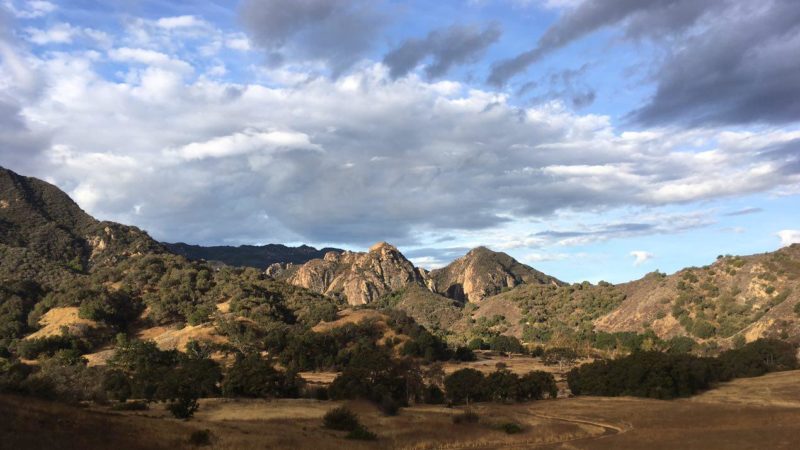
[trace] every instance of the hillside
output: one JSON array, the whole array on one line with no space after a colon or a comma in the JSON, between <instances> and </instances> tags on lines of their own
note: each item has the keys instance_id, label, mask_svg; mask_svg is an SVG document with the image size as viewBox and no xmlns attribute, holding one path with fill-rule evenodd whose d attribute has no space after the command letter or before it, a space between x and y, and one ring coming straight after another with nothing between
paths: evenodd
<instances>
[{"instance_id":1,"label":"hillside","mask_svg":"<svg viewBox=\"0 0 800 450\"><path fill-rule=\"evenodd\" d=\"M0 279L27 279L48 283L66 276L65 271L82 272L103 264L113 264L133 255L165 252L163 247L138 228L107 222L98 221L87 214L67 195L56 187L38 179L22 176L0 167L0 254L3 260L0 266Z\"/></svg>"},{"instance_id":2,"label":"hillside","mask_svg":"<svg viewBox=\"0 0 800 450\"><path fill-rule=\"evenodd\" d=\"M222 263L231 266L239 266L263 269L275 263L303 264L313 259L322 258L329 252L342 253L344 250L333 248L324 248L317 250L316 248L304 245L297 247L291 247L279 244L270 244L259 246L250 245L232 246L202 246L183 243L162 243L171 252L183 256L191 260L203 260Z\"/></svg>"},{"instance_id":3,"label":"hillside","mask_svg":"<svg viewBox=\"0 0 800 450\"><path fill-rule=\"evenodd\" d=\"M670 276L654 273L636 281L618 285L627 298L616 309L595 321L598 331L643 331L646 326L662 338L687 335L701 341L714 341L726 347L733 345L735 340L752 341L760 337L772 337L797 340L800 336L800 259L800 245L796 244L774 252L748 256L721 256L712 264L704 267L684 269Z\"/></svg>"}]
</instances>

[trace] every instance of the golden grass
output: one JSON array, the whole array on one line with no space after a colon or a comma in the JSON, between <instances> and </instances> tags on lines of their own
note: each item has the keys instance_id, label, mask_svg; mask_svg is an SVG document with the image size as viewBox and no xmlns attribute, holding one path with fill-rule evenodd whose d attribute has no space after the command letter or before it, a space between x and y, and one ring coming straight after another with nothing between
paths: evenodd
<instances>
[{"instance_id":1,"label":"golden grass","mask_svg":"<svg viewBox=\"0 0 800 450\"><path fill-rule=\"evenodd\" d=\"M794 449L800 439L800 371L793 371L734 381L691 399L668 401L633 398L580 397L507 405L485 403L471 406L481 419L478 424L454 424L451 417L464 409L425 405L403 408L397 417L385 417L370 403L283 399L279 400L205 399L194 419L187 422L173 420L158 404L145 412L111 413L104 407L84 409L10 396L0 396L0 448L112 448L119 450L146 448L188 448L188 437L192 430L209 429L213 436L213 449L308 448L318 450L340 448L452 449L463 448L696 449ZM344 440L343 433L322 428L322 416L330 409L343 403L358 413L362 422L380 438L373 443ZM507 435L498 426L507 422L519 423L524 429L520 434Z\"/></svg>"},{"instance_id":2,"label":"golden grass","mask_svg":"<svg viewBox=\"0 0 800 450\"><path fill-rule=\"evenodd\" d=\"M62 327L74 328L83 326L95 328L99 325L95 321L79 318L79 307L58 307L50 310L42 316L40 322L41 328L35 332L25 337L25 339L33 339L61 335L62 333Z\"/></svg>"}]
</instances>

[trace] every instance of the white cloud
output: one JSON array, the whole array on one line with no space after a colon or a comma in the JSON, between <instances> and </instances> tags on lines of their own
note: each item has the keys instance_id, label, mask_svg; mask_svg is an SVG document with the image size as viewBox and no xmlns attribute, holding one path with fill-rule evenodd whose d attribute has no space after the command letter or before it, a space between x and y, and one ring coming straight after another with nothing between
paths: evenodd
<instances>
[{"instance_id":1,"label":"white cloud","mask_svg":"<svg viewBox=\"0 0 800 450\"><path fill-rule=\"evenodd\" d=\"M42 17L51 13L58 9L56 5L48 1L40 0L27 0L22 3L26 6L23 8L17 8L12 0L6 0L4 3L5 7L17 17L23 19L32 19Z\"/></svg>"},{"instance_id":2,"label":"white cloud","mask_svg":"<svg viewBox=\"0 0 800 450\"><path fill-rule=\"evenodd\" d=\"M306 149L319 150L319 146L312 144L308 136L302 133L286 131L277 131L261 132L254 130L245 130L245 131L211 139L207 141L188 144L178 149L169 149L165 153L169 155L174 154L187 161L211 158L219 158L258 152L268 152L277 150Z\"/></svg>"},{"instance_id":3,"label":"white cloud","mask_svg":"<svg viewBox=\"0 0 800 450\"><path fill-rule=\"evenodd\" d=\"M124 47L112 49L107 53L110 59L121 62L137 63L164 68L178 72L187 73L193 70L191 65L184 61L172 58L164 53L146 49Z\"/></svg>"},{"instance_id":4,"label":"white cloud","mask_svg":"<svg viewBox=\"0 0 800 450\"><path fill-rule=\"evenodd\" d=\"M28 34L28 40L38 45L57 44L71 43L75 35L81 31L79 29L65 23L62 23L45 30L34 28L27 28L26 31Z\"/></svg>"},{"instance_id":5,"label":"white cloud","mask_svg":"<svg viewBox=\"0 0 800 450\"><path fill-rule=\"evenodd\" d=\"M800 230L786 229L788 230L782 230L776 233L779 238L781 242L781 246L783 247L791 245L791 244L800 243Z\"/></svg>"},{"instance_id":6,"label":"white cloud","mask_svg":"<svg viewBox=\"0 0 800 450\"><path fill-rule=\"evenodd\" d=\"M654 258L653 254L649 252L640 250L630 251L630 256L634 257L634 266L639 266L650 260Z\"/></svg>"},{"instance_id":7,"label":"white cloud","mask_svg":"<svg viewBox=\"0 0 800 450\"><path fill-rule=\"evenodd\" d=\"M125 34L113 37L118 46L105 54L121 68L111 77L95 66L103 61L85 52L55 52L19 60L33 78L42 78L46 91L25 106L21 116L32 131L51 137L54 146L66 146L71 152L48 151L49 161L37 161L37 170L77 193L93 214L146 227L160 237L198 242L228 238L240 241L286 240L360 244L384 239L411 241L426 233L475 231L485 236L511 222L528 222L564 211L593 212L636 207L636 214L600 223L576 224L538 233L527 230L493 240L498 249L583 245L614 238L679 232L713 223L708 212L648 214L649 208L800 186L800 175L791 170L793 154L768 151L799 139L800 132L770 130L746 135L711 129L689 131L654 129L626 132L615 128L608 116L576 114L557 102L523 108L511 103L507 94L474 89L455 81L428 82L413 75L393 81L383 65L365 63L337 80L317 76L305 67L255 68L255 82L225 82L226 67L239 75L243 70L217 52L246 37L217 30L191 31L192 18L173 18L165 22L131 19ZM131 158L112 178L82 162L89 158ZM0 78L14 69L4 60ZM19 89L20 83L7 82L9 91ZM543 252L532 259L549 257Z\"/></svg>"},{"instance_id":8,"label":"white cloud","mask_svg":"<svg viewBox=\"0 0 800 450\"><path fill-rule=\"evenodd\" d=\"M169 29L199 27L204 27L208 26L207 22L192 15L184 15L180 16L159 18L155 23L160 27L167 29Z\"/></svg>"}]
</instances>

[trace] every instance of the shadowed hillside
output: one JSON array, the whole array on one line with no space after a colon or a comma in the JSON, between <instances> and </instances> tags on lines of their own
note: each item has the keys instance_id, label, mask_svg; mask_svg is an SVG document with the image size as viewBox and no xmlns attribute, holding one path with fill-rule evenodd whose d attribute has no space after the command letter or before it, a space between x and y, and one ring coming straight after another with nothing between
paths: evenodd
<instances>
[{"instance_id":1,"label":"shadowed hillside","mask_svg":"<svg viewBox=\"0 0 800 450\"><path fill-rule=\"evenodd\" d=\"M290 264L303 264L313 259L322 258L328 252L340 253L344 250L333 248L324 248L317 250L316 248L304 245L297 247L291 247L279 244L269 244L261 246L245 245L236 247L230 246L203 246L180 243L165 243L163 244L169 251L183 256L191 260L204 260L223 263L232 266L242 266L263 269L273 264L279 263Z\"/></svg>"}]
</instances>

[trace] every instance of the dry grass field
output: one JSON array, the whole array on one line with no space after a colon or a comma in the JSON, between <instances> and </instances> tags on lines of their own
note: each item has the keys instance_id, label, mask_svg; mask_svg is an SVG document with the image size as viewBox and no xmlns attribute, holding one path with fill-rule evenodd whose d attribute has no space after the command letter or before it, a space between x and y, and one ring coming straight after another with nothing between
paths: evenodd
<instances>
[{"instance_id":1,"label":"dry grass field","mask_svg":"<svg viewBox=\"0 0 800 450\"><path fill-rule=\"evenodd\" d=\"M187 440L193 430L211 430L213 449L312 448L316 450L339 448L391 448L418 449L451 448L675 449L794 449L800 440L800 371L771 374L757 378L737 380L690 399L667 401L631 398L579 397L510 405L478 404L472 408L481 416L478 424L454 424L451 417L463 410L436 406L419 406L403 409L398 417L384 417L369 403L351 402L347 405L359 414L364 424L380 436L377 442L350 441L343 438L343 433L325 429L321 426L323 413L341 403L310 400L277 400L273 401L213 399L203 400L196 417L188 422L171 419L157 404L145 412L111 412L102 407L79 408L10 396L0 396L0 449L70 449L113 448L117 450L148 448L191 448ZM523 433L509 435L498 428L509 421L522 425Z\"/></svg>"}]
</instances>

